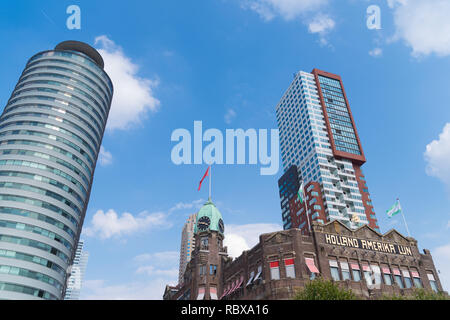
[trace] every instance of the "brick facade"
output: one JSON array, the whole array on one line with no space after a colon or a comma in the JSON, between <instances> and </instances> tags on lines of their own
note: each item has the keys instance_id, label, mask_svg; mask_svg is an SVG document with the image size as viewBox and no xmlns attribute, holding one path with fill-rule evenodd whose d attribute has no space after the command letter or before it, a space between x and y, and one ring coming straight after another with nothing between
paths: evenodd
<instances>
[{"instance_id":1,"label":"brick facade","mask_svg":"<svg viewBox=\"0 0 450 320\"><path fill-rule=\"evenodd\" d=\"M429 290L433 289L430 279L434 279L435 289L442 291L442 287L430 253L427 249L420 253L415 239L403 236L394 229L382 235L366 225L355 230L351 230L337 220L325 224L313 222L311 235L305 235L298 229L292 229L261 235L259 243L251 249L243 252L241 256L233 260L227 256L225 250L219 251L213 247L209 253L196 251L185 273L185 280L188 285L178 288L175 294L170 286L166 290L165 299L198 299L198 287L210 284L216 285L218 289L218 298L229 300L291 299L297 290L303 287L317 273L312 273L305 260L311 259L324 279L333 279L331 266L338 266L334 271L334 276L338 275L339 279L335 279L341 286L352 289L359 297L372 298L385 294L403 294L420 285ZM220 265L216 277L199 278L198 266L211 261ZM366 275L374 281L378 268L381 280L380 284L370 285L366 282L364 271L367 267L371 271ZM393 276L397 269L400 274L399 282L403 288L399 286ZM358 268L361 280L355 281L353 272ZM384 273L390 274L392 284L386 284ZM351 279L343 280L347 268ZM210 299L209 295L205 294L204 299ZM410 282L412 288L406 288ZM213 260L209 256L216 256Z\"/></svg>"}]
</instances>

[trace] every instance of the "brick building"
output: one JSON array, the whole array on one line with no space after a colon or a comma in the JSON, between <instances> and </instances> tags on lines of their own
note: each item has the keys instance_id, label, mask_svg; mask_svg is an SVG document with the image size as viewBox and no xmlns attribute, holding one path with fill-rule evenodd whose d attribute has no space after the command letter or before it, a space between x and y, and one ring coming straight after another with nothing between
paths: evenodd
<instances>
[{"instance_id":1,"label":"brick building","mask_svg":"<svg viewBox=\"0 0 450 320\"><path fill-rule=\"evenodd\" d=\"M212 202L208 201L198 214L195 231L196 243L192 258L188 264L184 276L184 284L178 287L167 286L163 299L210 300L222 299L231 300L289 299L310 280L320 275L324 278L339 282L343 287L350 288L359 296L369 298L391 293L402 294L419 287L436 291L443 291L430 253L427 249L420 254L416 239L406 237L394 230L381 234L365 224L357 229L351 229L341 222L336 220L326 223L312 222L312 231L310 235L304 235L300 229L291 229L260 235L260 240L258 244L234 260L227 256L227 248L222 246L224 227L220 213Z\"/></svg>"}]
</instances>

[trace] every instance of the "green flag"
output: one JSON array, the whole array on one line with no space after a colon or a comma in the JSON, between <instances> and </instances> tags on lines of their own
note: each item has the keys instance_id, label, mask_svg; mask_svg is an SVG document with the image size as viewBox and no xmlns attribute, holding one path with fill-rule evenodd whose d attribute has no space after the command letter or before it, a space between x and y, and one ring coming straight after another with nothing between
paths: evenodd
<instances>
[{"instance_id":1,"label":"green flag","mask_svg":"<svg viewBox=\"0 0 450 320\"><path fill-rule=\"evenodd\" d=\"M397 199L395 204L388 210L386 212L389 218L390 218L399 213L401 213L401 208L399 200Z\"/></svg>"},{"instance_id":2,"label":"green flag","mask_svg":"<svg viewBox=\"0 0 450 320\"><path fill-rule=\"evenodd\" d=\"M304 200L304 191L303 182L302 182L299 188L298 193L298 198L301 204L303 204Z\"/></svg>"}]
</instances>

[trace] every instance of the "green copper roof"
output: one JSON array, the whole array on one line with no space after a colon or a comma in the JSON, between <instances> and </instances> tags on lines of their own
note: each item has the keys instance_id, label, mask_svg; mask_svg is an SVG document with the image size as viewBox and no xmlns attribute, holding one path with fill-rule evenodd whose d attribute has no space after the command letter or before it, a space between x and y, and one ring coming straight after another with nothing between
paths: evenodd
<instances>
[{"instance_id":1,"label":"green copper roof","mask_svg":"<svg viewBox=\"0 0 450 320\"><path fill-rule=\"evenodd\" d=\"M197 218L196 223L194 229L194 233L198 233L197 225L200 218L207 216L210 220L209 230L214 231L221 233L219 227L219 221L222 220L222 216L220 212L213 203L210 199L209 199L198 212L197 214Z\"/></svg>"}]
</instances>

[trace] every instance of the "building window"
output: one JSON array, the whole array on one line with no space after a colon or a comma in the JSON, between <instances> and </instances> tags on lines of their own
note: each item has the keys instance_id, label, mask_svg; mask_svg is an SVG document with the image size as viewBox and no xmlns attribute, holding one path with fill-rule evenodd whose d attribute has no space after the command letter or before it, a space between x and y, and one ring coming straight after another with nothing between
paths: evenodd
<instances>
[{"instance_id":1,"label":"building window","mask_svg":"<svg viewBox=\"0 0 450 320\"><path fill-rule=\"evenodd\" d=\"M329 260L330 269L332 278L335 281L340 281L340 277L338 265L336 260Z\"/></svg>"},{"instance_id":2,"label":"building window","mask_svg":"<svg viewBox=\"0 0 450 320\"><path fill-rule=\"evenodd\" d=\"M206 265L200 265L199 268L199 274L200 276L205 275L206 275Z\"/></svg>"},{"instance_id":3,"label":"building window","mask_svg":"<svg viewBox=\"0 0 450 320\"><path fill-rule=\"evenodd\" d=\"M210 265L210 275L214 275L214 277L217 273L217 265Z\"/></svg>"},{"instance_id":4,"label":"building window","mask_svg":"<svg viewBox=\"0 0 450 320\"><path fill-rule=\"evenodd\" d=\"M392 285L392 278L390 270L388 266L382 266L382 268L384 283L387 285Z\"/></svg>"},{"instance_id":5,"label":"building window","mask_svg":"<svg viewBox=\"0 0 450 320\"><path fill-rule=\"evenodd\" d=\"M361 279L360 269L358 263L356 262L351 262L350 267L351 265L353 280L356 281L360 281Z\"/></svg>"},{"instance_id":6,"label":"building window","mask_svg":"<svg viewBox=\"0 0 450 320\"><path fill-rule=\"evenodd\" d=\"M208 250L208 246L209 242L208 241L208 237L202 237L201 240L201 250Z\"/></svg>"},{"instance_id":7,"label":"building window","mask_svg":"<svg viewBox=\"0 0 450 320\"><path fill-rule=\"evenodd\" d=\"M343 280L351 280L350 272L348 263L346 262L348 261L342 261L341 259L340 263L342 274Z\"/></svg>"},{"instance_id":8,"label":"building window","mask_svg":"<svg viewBox=\"0 0 450 320\"><path fill-rule=\"evenodd\" d=\"M432 272L428 272L427 275L428 279L430 283L430 285L433 291L437 292L439 291L437 285L434 275Z\"/></svg>"},{"instance_id":9,"label":"building window","mask_svg":"<svg viewBox=\"0 0 450 320\"><path fill-rule=\"evenodd\" d=\"M423 288L423 286L419 273L418 274L417 269L412 269L411 274L413 278L414 286L417 288Z\"/></svg>"},{"instance_id":10,"label":"building window","mask_svg":"<svg viewBox=\"0 0 450 320\"><path fill-rule=\"evenodd\" d=\"M373 265L372 263L371 267L373 274L375 282L374 284L376 285L380 285L382 282L381 271L379 266L377 265Z\"/></svg>"},{"instance_id":11,"label":"building window","mask_svg":"<svg viewBox=\"0 0 450 320\"><path fill-rule=\"evenodd\" d=\"M412 282L411 277L409 272L410 271L406 269L402 269L402 272L406 288L411 288L412 286Z\"/></svg>"},{"instance_id":12,"label":"building window","mask_svg":"<svg viewBox=\"0 0 450 320\"><path fill-rule=\"evenodd\" d=\"M295 278L295 272L294 259L292 258L288 258L290 259L285 259L284 264L285 262L286 273L286 277L289 278Z\"/></svg>"},{"instance_id":13,"label":"building window","mask_svg":"<svg viewBox=\"0 0 450 320\"><path fill-rule=\"evenodd\" d=\"M274 280L278 280L280 279L279 262L280 261L272 261L274 262L270 262L270 269L271 279Z\"/></svg>"},{"instance_id":14,"label":"building window","mask_svg":"<svg viewBox=\"0 0 450 320\"><path fill-rule=\"evenodd\" d=\"M362 265L363 272L364 278L366 282L367 286L369 286L373 285L373 283L370 268L368 264L363 262Z\"/></svg>"},{"instance_id":15,"label":"building window","mask_svg":"<svg viewBox=\"0 0 450 320\"><path fill-rule=\"evenodd\" d=\"M404 287L404 286L401 275L400 270L397 268L393 268L394 278L395 282L399 287L399 288L403 289Z\"/></svg>"}]
</instances>

